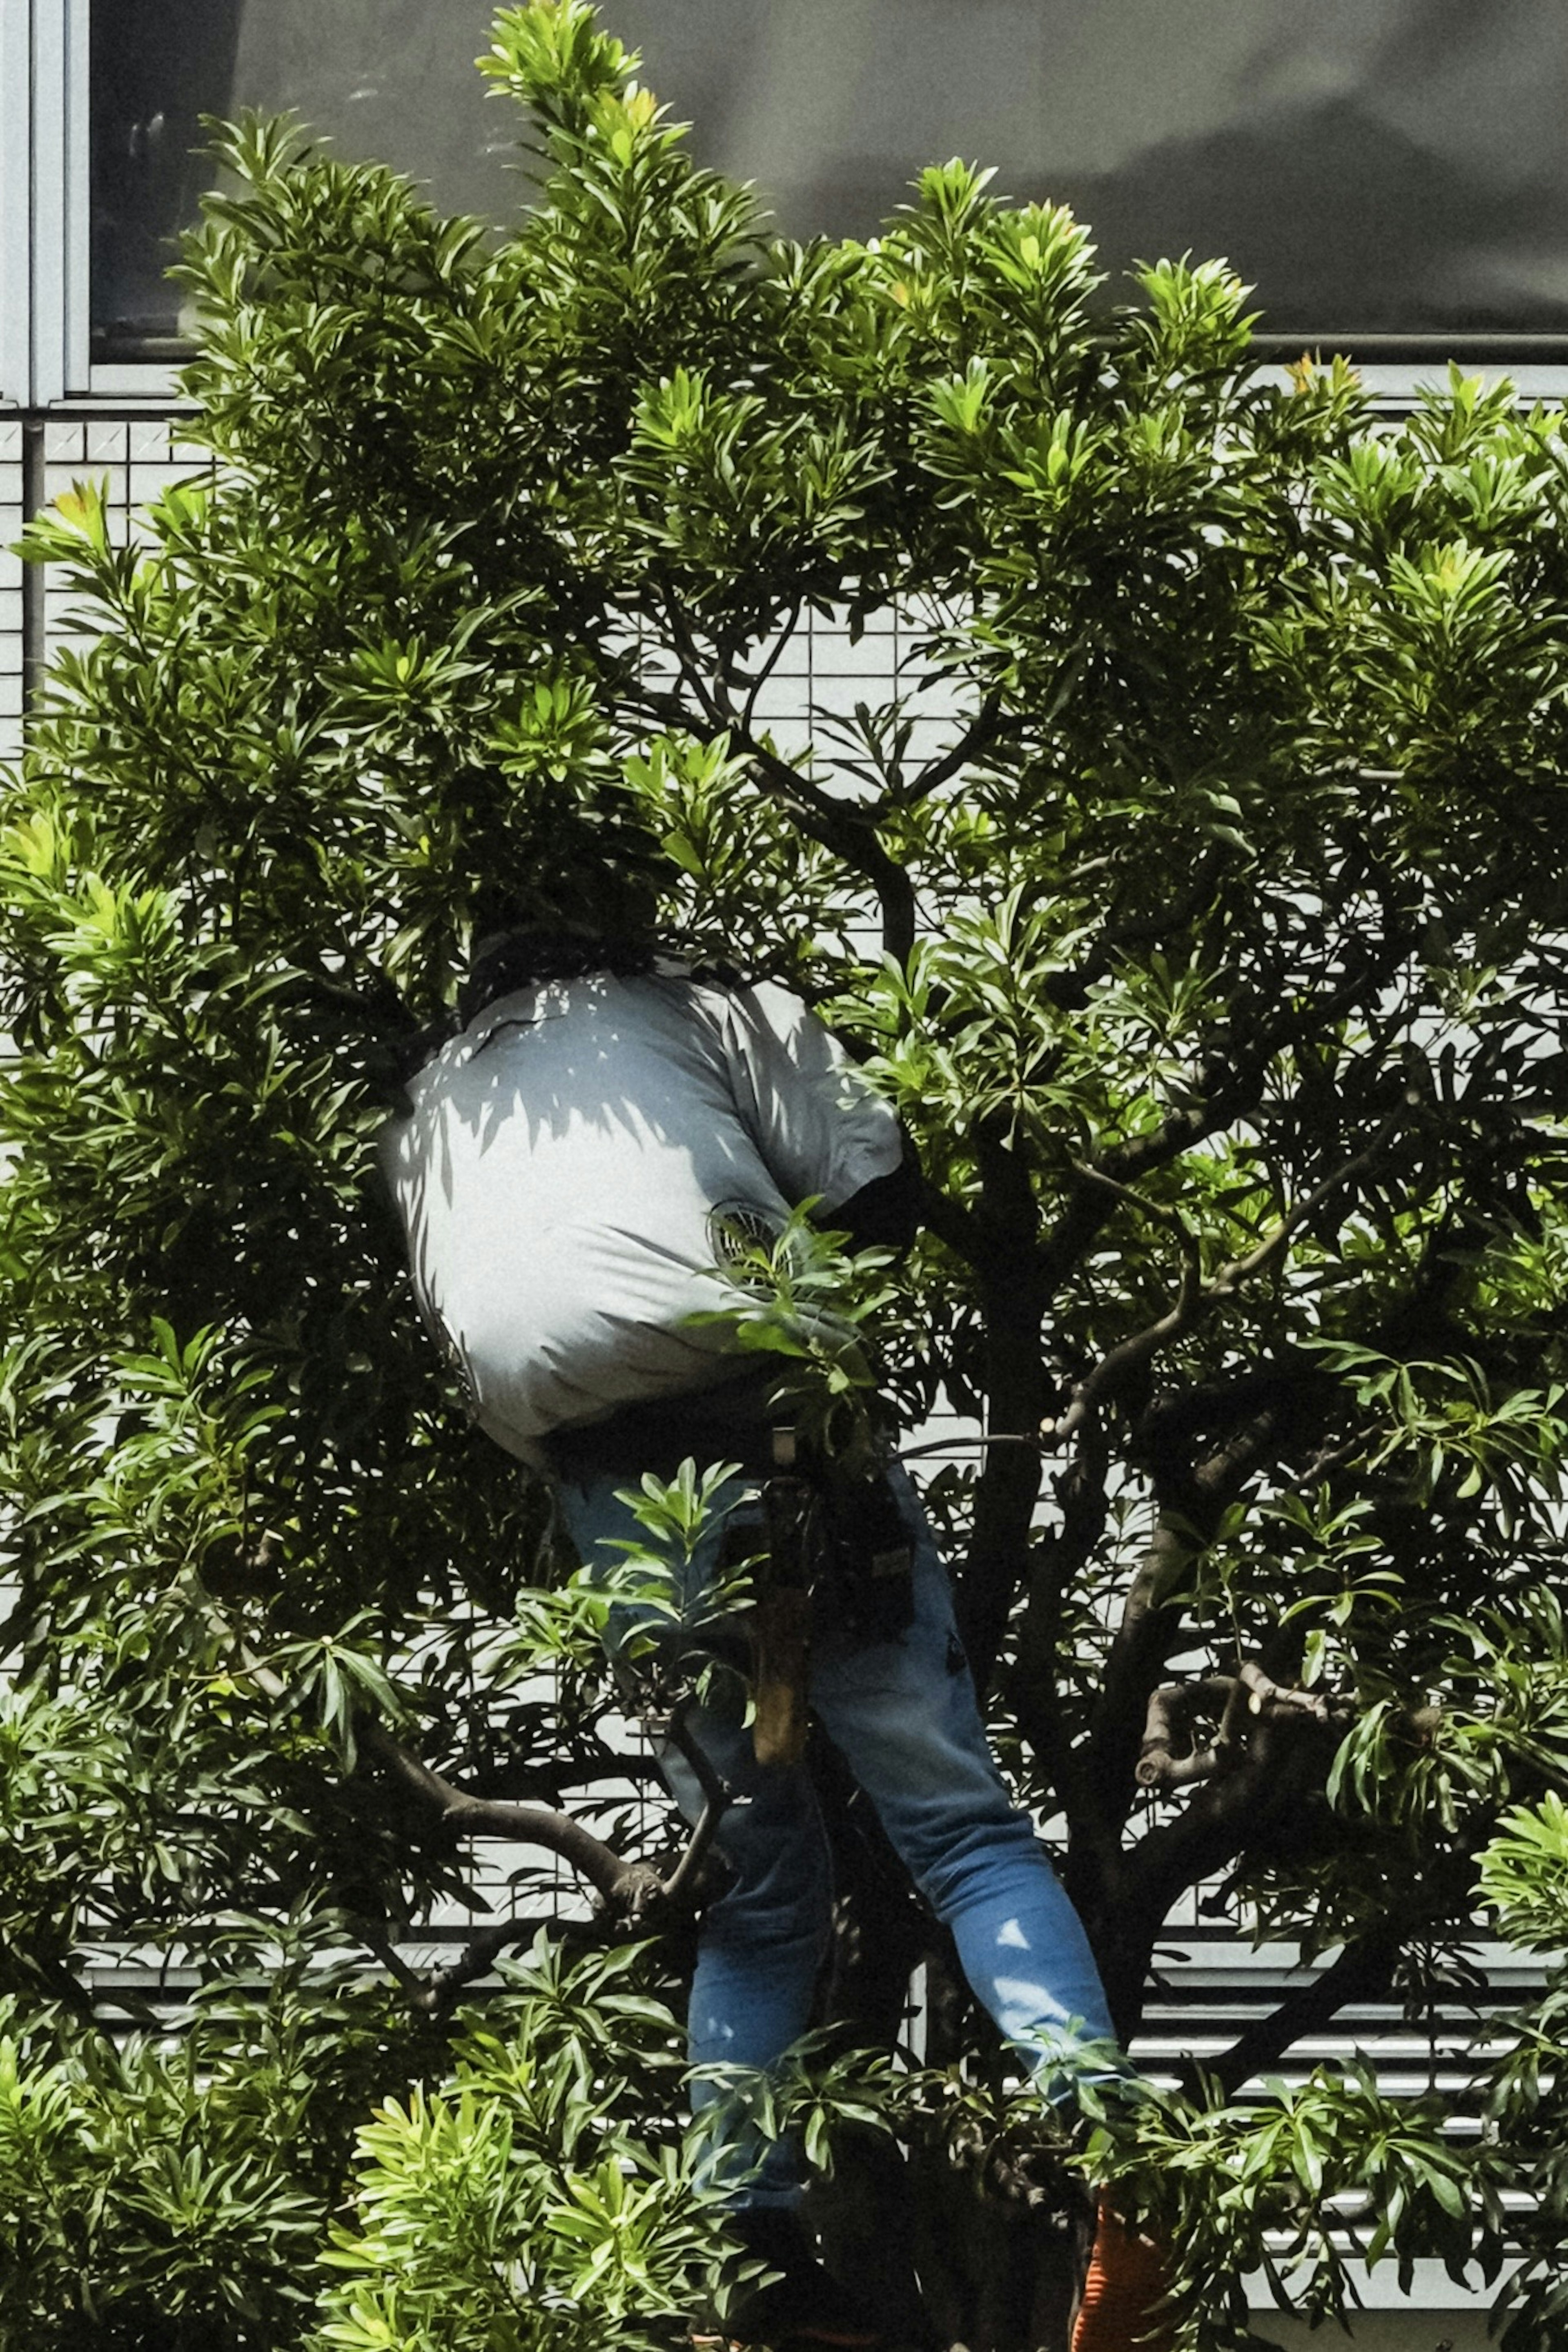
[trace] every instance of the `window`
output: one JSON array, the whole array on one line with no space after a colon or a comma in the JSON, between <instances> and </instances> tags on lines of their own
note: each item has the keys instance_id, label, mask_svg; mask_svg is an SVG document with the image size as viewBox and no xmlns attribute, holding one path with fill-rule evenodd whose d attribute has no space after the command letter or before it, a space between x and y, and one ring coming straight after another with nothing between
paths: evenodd
<instances>
[{"instance_id":1,"label":"window","mask_svg":"<svg viewBox=\"0 0 1568 2352\"><path fill-rule=\"evenodd\" d=\"M1265 338L1283 352L1326 342L1367 360L1490 356L1554 363L1556 390L1568 368L1568 155L1558 129L1568 77L1568 16L1558 0L1512 0L1490 8L1431 0L603 0L604 19L645 53L648 79L717 166L754 178L787 232L873 233L923 162L957 153L993 163L1009 194L1065 198L1092 225L1113 279L1138 256L1225 253L1258 292ZM166 397L183 338L179 299L163 277L178 230L195 220L209 168L199 154L202 113L294 106L347 156L379 154L427 184L438 205L505 216L523 196L509 107L488 96L471 61L488 41L491 0L7 0L0 8L0 395L36 408L68 396Z\"/></svg>"},{"instance_id":2,"label":"window","mask_svg":"<svg viewBox=\"0 0 1568 2352\"><path fill-rule=\"evenodd\" d=\"M488 94L473 61L489 41L488 0L92 0L90 25L89 109L91 168L89 347L94 361L113 362L175 357L183 347L180 290L165 276L179 231L196 222L201 193L213 181L202 117L231 118L247 108L297 111L350 160L386 159L426 184L442 209L500 215L519 202L521 184L502 168L517 159L511 116Z\"/></svg>"}]
</instances>

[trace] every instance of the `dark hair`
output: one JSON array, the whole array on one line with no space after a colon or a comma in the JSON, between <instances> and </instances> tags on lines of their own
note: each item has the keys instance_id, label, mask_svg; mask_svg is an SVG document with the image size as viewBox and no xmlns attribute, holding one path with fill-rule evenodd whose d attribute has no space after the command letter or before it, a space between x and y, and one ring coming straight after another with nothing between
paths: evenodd
<instances>
[{"instance_id":1,"label":"dark hair","mask_svg":"<svg viewBox=\"0 0 1568 2352\"><path fill-rule=\"evenodd\" d=\"M602 971L621 978L647 975L653 968L661 949L652 937L612 939L581 926L523 926L479 941L456 1002L458 1026L466 1028L494 999L544 982L574 979Z\"/></svg>"},{"instance_id":2,"label":"dark hair","mask_svg":"<svg viewBox=\"0 0 1568 2352\"><path fill-rule=\"evenodd\" d=\"M619 978L643 977L654 971L667 957L676 958L690 980L731 989L743 984L741 973L721 957L690 957L675 944L647 934L613 939L585 925L542 924L521 926L481 939L475 949L453 1010L404 1039L389 1052L388 1086L399 1091L458 1033L468 1026L497 998L547 982L605 973Z\"/></svg>"}]
</instances>

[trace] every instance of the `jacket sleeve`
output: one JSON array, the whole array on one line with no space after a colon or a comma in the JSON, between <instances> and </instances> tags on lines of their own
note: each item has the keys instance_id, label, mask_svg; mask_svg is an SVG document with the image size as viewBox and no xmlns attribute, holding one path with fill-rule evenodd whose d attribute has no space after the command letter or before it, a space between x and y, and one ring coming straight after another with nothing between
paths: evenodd
<instances>
[{"instance_id":1,"label":"jacket sleeve","mask_svg":"<svg viewBox=\"0 0 1568 2352\"><path fill-rule=\"evenodd\" d=\"M833 1223L847 1232L853 1249L878 1246L903 1251L912 1244L921 1223L921 1168L913 1142L902 1135L903 1157L897 1169L865 1184L833 1212Z\"/></svg>"},{"instance_id":2,"label":"jacket sleeve","mask_svg":"<svg viewBox=\"0 0 1568 2352\"><path fill-rule=\"evenodd\" d=\"M825 1214L839 1210L868 1187L898 1174L905 1161L905 1140L896 1114L818 1020L792 993L771 982L731 992L726 1026L731 1078L740 1113L779 1190L792 1203L816 1197Z\"/></svg>"}]
</instances>

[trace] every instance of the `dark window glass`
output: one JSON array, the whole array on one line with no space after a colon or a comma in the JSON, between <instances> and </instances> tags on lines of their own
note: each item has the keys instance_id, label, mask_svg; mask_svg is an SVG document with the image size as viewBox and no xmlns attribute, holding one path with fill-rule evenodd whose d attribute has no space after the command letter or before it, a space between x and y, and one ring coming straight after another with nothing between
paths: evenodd
<instances>
[{"instance_id":1,"label":"dark window glass","mask_svg":"<svg viewBox=\"0 0 1568 2352\"><path fill-rule=\"evenodd\" d=\"M757 182L787 232L871 233L924 163L955 154L997 164L999 190L1068 200L1093 226L1107 267L1182 251L1226 254L1256 289L1266 328L1301 341L1433 335L1454 342L1504 332L1568 337L1568 9L1552 0L605 0L602 19L645 52L647 79L679 117L693 120L704 160ZM194 218L204 170L191 156L199 113L294 105L349 156L378 155L426 181L440 205L503 216L520 200L509 110L486 97L470 60L488 41L489 5L441 0L93 0L93 320L99 348L151 352L178 331L177 309L162 278L174 229Z\"/></svg>"},{"instance_id":2,"label":"dark window glass","mask_svg":"<svg viewBox=\"0 0 1568 2352\"><path fill-rule=\"evenodd\" d=\"M230 116L246 108L296 110L349 160L382 159L424 182L441 208L501 217L522 199L524 184L503 167L517 160L515 112L488 91L472 61L489 44L490 0L93 0L91 14L91 312L94 357L161 357L182 349L179 290L165 278L178 230L196 223L202 190L213 184L200 117Z\"/></svg>"}]
</instances>

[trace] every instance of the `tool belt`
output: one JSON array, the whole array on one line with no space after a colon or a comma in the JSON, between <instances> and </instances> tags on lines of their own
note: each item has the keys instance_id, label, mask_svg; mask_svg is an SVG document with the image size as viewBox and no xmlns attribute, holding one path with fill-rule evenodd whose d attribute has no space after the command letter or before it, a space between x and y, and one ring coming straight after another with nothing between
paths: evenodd
<instances>
[{"instance_id":1,"label":"tool belt","mask_svg":"<svg viewBox=\"0 0 1568 2352\"><path fill-rule=\"evenodd\" d=\"M805 1742L810 1643L814 1625L829 1624L866 1642L895 1638L913 1621L912 1541L887 1473L857 1475L798 1444L795 1428L769 1422L762 1382L754 1379L658 1403L623 1408L610 1423L553 1433L546 1446L556 1474L566 1479L602 1475L607 1453L626 1462L628 1478L644 1470L672 1477L683 1457L715 1454L734 1459L757 1481L763 1519L761 1565L756 1527L749 1519L727 1528L720 1557L721 1568L752 1562L757 1598L751 1628L755 1750L760 1764L799 1762Z\"/></svg>"},{"instance_id":2,"label":"tool belt","mask_svg":"<svg viewBox=\"0 0 1568 2352\"><path fill-rule=\"evenodd\" d=\"M798 1763L805 1747L811 1634L821 1611L831 1623L864 1640L893 1639L913 1621L913 1545L887 1473L853 1475L833 1462L799 1458L794 1429L775 1426L771 1433L773 1465L762 1483L764 1549L757 1571L753 1639L754 1748L759 1765ZM754 1557L754 1538L742 1527L732 1535L737 1552Z\"/></svg>"}]
</instances>

